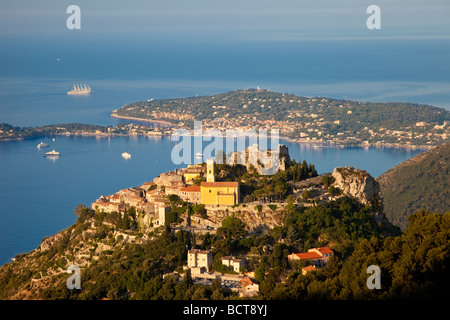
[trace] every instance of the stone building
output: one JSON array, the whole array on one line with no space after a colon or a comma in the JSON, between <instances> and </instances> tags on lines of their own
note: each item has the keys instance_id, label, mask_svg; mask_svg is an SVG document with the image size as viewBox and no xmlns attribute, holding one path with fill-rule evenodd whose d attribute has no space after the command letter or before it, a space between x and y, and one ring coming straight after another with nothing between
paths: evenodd
<instances>
[{"instance_id":1,"label":"stone building","mask_svg":"<svg viewBox=\"0 0 450 320\"><path fill-rule=\"evenodd\" d=\"M199 186L187 186L189 187L181 188L178 194L181 199L192 203L197 204L201 203L201 187Z\"/></svg>"},{"instance_id":2,"label":"stone building","mask_svg":"<svg viewBox=\"0 0 450 320\"><path fill-rule=\"evenodd\" d=\"M211 270L213 263L213 258L212 251L210 250L206 250L192 249L188 251L188 267L191 269L192 273L201 273L204 271L211 271Z\"/></svg>"},{"instance_id":3,"label":"stone building","mask_svg":"<svg viewBox=\"0 0 450 320\"><path fill-rule=\"evenodd\" d=\"M288 148L286 145L278 145L277 149L268 151L260 150L258 144L254 144L243 151L232 152L226 163L233 164L241 164L246 166L249 171L252 165L255 168L259 174L267 175L268 174L272 175L280 170L285 171L288 167L291 161Z\"/></svg>"},{"instance_id":4,"label":"stone building","mask_svg":"<svg viewBox=\"0 0 450 320\"><path fill-rule=\"evenodd\" d=\"M207 205L234 205L239 203L239 197L240 191L238 182L202 182L200 188L201 186L201 203Z\"/></svg>"},{"instance_id":5,"label":"stone building","mask_svg":"<svg viewBox=\"0 0 450 320\"><path fill-rule=\"evenodd\" d=\"M231 267L235 272L239 273L241 272L241 268L244 268L245 266L245 261L244 259L240 259L230 256L225 256L223 257L222 258L222 264L228 267Z\"/></svg>"}]
</instances>

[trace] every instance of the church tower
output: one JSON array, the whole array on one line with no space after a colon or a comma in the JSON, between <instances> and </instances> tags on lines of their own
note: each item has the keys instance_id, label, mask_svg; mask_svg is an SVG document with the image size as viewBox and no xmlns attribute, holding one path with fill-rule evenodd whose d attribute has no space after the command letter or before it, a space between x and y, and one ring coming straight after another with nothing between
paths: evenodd
<instances>
[{"instance_id":1,"label":"church tower","mask_svg":"<svg viewBox=\"0 0 450 320\"><path fill-rule=\"evenodd\" d=\"M207 176L207 182L215 182L214 162L214 160L212 158L207 160L207 173L206 178Z\"/></svg>"}]
</instances>

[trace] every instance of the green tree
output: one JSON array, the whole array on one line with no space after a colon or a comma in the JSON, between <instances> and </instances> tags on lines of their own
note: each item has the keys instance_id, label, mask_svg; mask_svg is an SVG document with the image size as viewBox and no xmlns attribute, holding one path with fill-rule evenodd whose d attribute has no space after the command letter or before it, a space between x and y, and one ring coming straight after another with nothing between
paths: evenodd
<instances>
[{"instance_id":1,"label":"green tree","mask_svg":"<svg viewBox=\"0 0 450 320\"><path fill-rule=\"evenodd\" d=\"M225 236L229 239L234 240L238 240L247 233L246 228L245 230L245 225L239 218L232 216L228 216L222 220L222 226L218 232L220 234L225 234Z\"/></svg>"},{"instance_id":2,"label":"green tree","mask_svg":"<svg viewBox=\"0 0 450 320\"><path fill-rule=\"evenodd\" d=\"M309 199L311 195L310 194L309 190L304 190L302 193L302 198L305 200Z\"/></svg>"}]
</instances>

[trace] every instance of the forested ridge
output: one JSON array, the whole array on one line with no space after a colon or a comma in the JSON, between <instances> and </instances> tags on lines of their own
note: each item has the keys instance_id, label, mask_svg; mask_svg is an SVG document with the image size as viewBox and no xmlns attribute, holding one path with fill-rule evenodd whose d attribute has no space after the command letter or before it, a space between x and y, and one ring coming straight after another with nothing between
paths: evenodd
<instances>
[{"instance_id":1,"label":"forested ridge","mask_svg":"<svg viewBox=\"0 0 450 320\"><path fill-rule=\"evenodd\" d=\"M163 121L193 129L193 121L203 121L204 125L221 128L241 128L250 127L254 128L279 127L281 136L298 139L325 141L348 145L363 144L408 144L418 146L438 145L449 141L449 132L450 112L445 109L428 105L404 102L367 102L327 98L328 97L305 97L287 93L279 93L261 89L243 89L207 96L180 98L154 99L129 103L114 111L114 116Z\"/></svg>"},{"instance_id":2,"label":"forested ridge","mask_svg":"<svg viewBox=\"0 0 450 320\"><path fill-rule=\"evenodd\" d=\"M226 218L215 235L206 234L202 239L185 231L172 232L168 226L162 229L160 234L141 244L117 242L114 249L105 251L87 267L82 268L82 290L69 290L66 285L68 274L62 272L54 276L48 276L54 270L67 268L78 248L95 244L99 245L102 240L113 242L112 232L119 230L126 231L133 226L133 213L128 215L126 224L121 218L105 215L98 216L93 210L83 208L76 224L63 232L61 240L48 251L19 255L14 262L0 268L1 298L78 299L159 299L168 300L237 299L236 295L225 289L217 281L208 286L194 283L189 271L184 271L184 279L180 282L173 277L162 278L162 274L174 271L182 272L188 248L214 248L215 266L219 257L233 253L251 253L249 269L255 271L255 278L260 282L260 294L253 299L405 299L440 298L449 294L450 213L439 214L422 211L408 216L409 226L403 233L393 226L376 223L369 208L349 198L344 198L319 206L298 210L291 206L287 208L285 225L275 228L265 235L245 236L244 227L237 217ZM325 268L303 275L299 269L304 265L290 262L287 258L288 253L328 244L335 253ZM366 287L367 267L374 264L381 268L381 290L370 290ZM93 221L96 225L96 233L83 233ZM35 284L43 277L47 278L41 287Z\"/></svg>"},{"instance_id":3,"label":"forested ridge","mask_svg":"<svg viewBox=\"0 0 450 320\"><path fill-rule=\"evenodd\" d=\"M447 143L428 151L420 154L402 163L379 176L376 180L380 183L384 206L384 211L388 219L396 225L405 228L407 224L407 216L414 212L421 210L443 213L450 210L450 143Z\"/></svg>"}]
</instances>

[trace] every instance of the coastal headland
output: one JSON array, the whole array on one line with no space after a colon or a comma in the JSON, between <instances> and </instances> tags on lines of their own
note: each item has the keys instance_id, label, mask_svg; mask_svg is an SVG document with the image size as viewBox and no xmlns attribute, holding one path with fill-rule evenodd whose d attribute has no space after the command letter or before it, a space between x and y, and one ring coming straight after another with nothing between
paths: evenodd
<instances>
[{"instance_id":1,"label":"coastal headland","mask_svg":"<svg viewBox=\"0 0 450 320\"><path fill-rule=\"evenodd\" d=\"M217 129L222 132L229 130L235 130L240 132L278 129L280 138L290 142L309 143L319 147L334 146L390 147L418 149L429 149L450 141L450 112L442 108L410 103L376 103L334 99L318 97L314 98L302 97L291 94L273 92L261 89L244 89L218 94L213 96L155 100L130 103L112 111L110 116L131 122L105 126L86 124L65 124L36 127L17 127L7 124L0 124L0 141L14 140L55 135L90 135L103 136L126 135L171 135L177 129L187 129L193 137L194 121L201 121L204 130Z\"/></svg>"}]
</instances>

